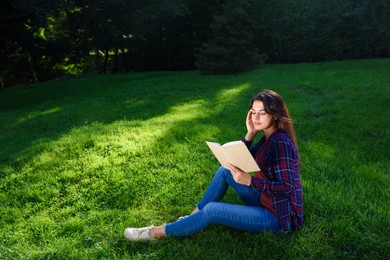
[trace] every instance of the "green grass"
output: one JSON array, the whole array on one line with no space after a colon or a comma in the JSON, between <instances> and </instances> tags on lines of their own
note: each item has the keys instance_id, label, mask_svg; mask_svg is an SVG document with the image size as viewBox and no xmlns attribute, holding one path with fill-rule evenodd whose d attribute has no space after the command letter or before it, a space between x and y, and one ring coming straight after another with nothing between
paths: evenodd
<instances>
[{"instance_id":1,"label":"green grass","mask_svg":"<svg viewBox=\"0 0 390 260\"><path fill-rule=\"evenodd\" d=\"M123 258L144 259L189 259L201 257L207 259L302 258L355 258L384 259L390 257L390 167L389 158L390 136L390 59L292 65L268 65L251 72L234 76L201 76L196 72L160 72L134 73L104 76L88 75L68 78L36 85L0 89L0 259L30 258L35 259L119 259ZM299 140L302 164L301 175L304 191L306 227L292 234L277 235L269 233L254 235L215 225L190 238L172 238L150 243L130 243L123 238L124 227L167 223L182 215L189 213L201 197L218 166L217 162L205 144L205 140L224 142L241 139L245 132L245 118L250 98L264 87L276 90L284 97L294 121ZM241 202L230 190L224 200L235 203Z\"/></svg>"}]
</instances>

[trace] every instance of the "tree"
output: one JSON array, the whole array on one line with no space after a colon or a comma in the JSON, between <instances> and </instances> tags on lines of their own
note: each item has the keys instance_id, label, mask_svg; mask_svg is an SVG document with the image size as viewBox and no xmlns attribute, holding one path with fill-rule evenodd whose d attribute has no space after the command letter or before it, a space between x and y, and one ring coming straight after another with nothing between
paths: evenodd
<instances>
[{"instance_id":1,"label":"tree","mask_svg":"<svg viewBox=\"0 0 390 260\"><path fill-rule=\"evenodd\" d=\"M247 1L232 1L230 0L225 3L223 12L219 15L215 15L214 20L210 25L211 29L209 39L202 46L198 55L197 66L200 71L204 73L213 73L218 74L243 72L252 69L258 65L260 61L257 49L256 49L253 36L254 29L247 11L248 5Z\"/></svg>"},{"instance_id":2,"label":"tree","mask_svg":"<svg viewBox=\"0 0 390 260\"><path fill-rule=\"evenodd\" d=\"M269 63L287 63L366 58L383 58L390 57L390 5L387 0L343 0L315 0L305 1L283 0L101 0L62 0L52 1L30 0L6 0L0 13L0 87L48 80L66 74L82 73L86 70L99 73L105 73L135 70L171 70L194 69L196 65L203 73L233 73L249 70L261 62L258 53L265 54Z\"/></svg>"},{"instance_id":3,"label":"tree","mask_svg":"<svg viewBox=\"0 0 390 260\"><path fill-rule=\"evenodd\" d=\"M40 1L34 0L29 1L25 0L14 1L6 0L0 14L0 57L2 61L0 68L0 83L2 87L12 85L19 83L33 83L49 79L56 76L52 68L53 63L52 54L48 48L49 42L45 34L49 18L55 16L58 12L61 6L60 2L53 2L42 4Z\"/></svg>"}]
</instances>

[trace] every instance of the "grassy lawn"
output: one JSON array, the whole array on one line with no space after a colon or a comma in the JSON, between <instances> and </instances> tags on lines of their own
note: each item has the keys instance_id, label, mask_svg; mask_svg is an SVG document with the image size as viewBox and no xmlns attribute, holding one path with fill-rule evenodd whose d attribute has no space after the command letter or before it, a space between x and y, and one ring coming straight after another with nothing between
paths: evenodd
<instances>
[{"instance_id":1,"label":"grassy lawn","mask_svg":"<svg viewBox=\"0 0 390 260\"><path fill-rule=\"evenodd\" d=\"M106 76L89 75L68 78L31 86L21 86L0 90L0 259L92 259L96 258L113 259L189 259L201 257L207 259L301 258L357 258L384 259L390 257L390 155L390 59L292 65L267 65L251 72L234 76L200 76L197 71L132 73ZM189 213L201 197L219 164L205 145L206 140L222 143L241 139L245 133L245 119L250 98L263 88L273 89L284 97L294 121L299 142L302 162L301 175L304 191L305 215L305 227L294 234L277 235L269 233L254 235L215 225L190 238L173 238L145 243L131 243L122 238L125 227L167 223ZM230 190L224 200L228 202L242 203Z\"/></svg>"}]
</instances>

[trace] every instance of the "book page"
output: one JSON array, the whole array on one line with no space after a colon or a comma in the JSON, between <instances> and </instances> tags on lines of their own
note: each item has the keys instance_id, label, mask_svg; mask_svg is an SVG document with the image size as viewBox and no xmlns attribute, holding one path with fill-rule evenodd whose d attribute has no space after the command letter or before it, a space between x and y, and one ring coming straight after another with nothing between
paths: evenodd
<instances>
[{"instance_id":1,"label":"book page","mask_svg":"<svg viewBox=\"0 0 390 260\"><path fill-rule=\"evenodd\" d=\"M211 142L206 142L209 147L223 167L228 168L228 163L230 163L244 171L250 173L248 172L260 171L260 169L246 146L242 141L234 141L225 144L221 146L220 144Z\"/></svg>"},{"instance_id":2,"label":"book page","mask_svg":"<svg viewBox=\"0 0 390 260\"><path fill-rule=\"evenodd\" d=\"M206 141L206 142L210 149L218 160L221 165L226 168L228 167L228 161L222 149L222 147L221 145L217 143L211 142Z\"/></svg>"},{"instance_id":3,"label":"book page","mask_svg":"<svg viewBox=\"0 0 390 260\"><path fill-rule=\"evenodd\" d=\"M230 163L239 168L245 172L251 172L260 171L260 169L250 152L246 146L242 141L239 141L235 142L231 142L226 144L222 146L224 151L224 153L229 163Z\"/></svg>"}]
</instances>

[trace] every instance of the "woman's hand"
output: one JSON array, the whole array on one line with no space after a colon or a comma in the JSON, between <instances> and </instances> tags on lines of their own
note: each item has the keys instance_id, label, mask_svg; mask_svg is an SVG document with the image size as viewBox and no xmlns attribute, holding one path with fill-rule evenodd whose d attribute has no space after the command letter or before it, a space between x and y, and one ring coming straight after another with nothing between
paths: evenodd
<instances>
[{"instance_id":1,"label":"woman's hand","mask_svg":"<svg viewBox=\"0 0 390 260\"><path fill-rule=\"evenodd\" d=\"M251 108L248 112L246 120L247 133L245 137L245 140L250 141L252 141L255 137L258 131L255 128L252 118L252 114L253 112Z\"/></svg>"},{"instance_id":2,"label":"woman's hand","mask_svg":"<svg viewBox=\"0 0 390 260\"><path fill-rule=\"evenodd\" d=\"M249 186L251 183L251 175L245 172L244 172L238 168L233 165L229 163L228 166L228 167L232 174L233 178L237 183Z\"/></svg>"}]
</instances>

